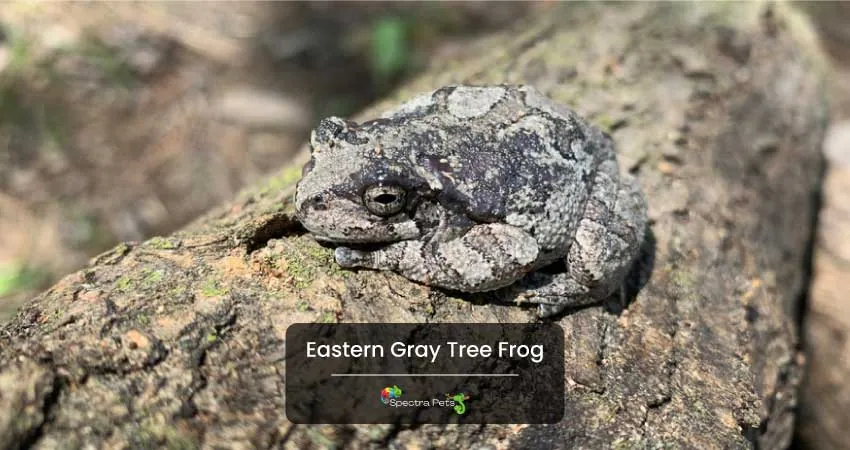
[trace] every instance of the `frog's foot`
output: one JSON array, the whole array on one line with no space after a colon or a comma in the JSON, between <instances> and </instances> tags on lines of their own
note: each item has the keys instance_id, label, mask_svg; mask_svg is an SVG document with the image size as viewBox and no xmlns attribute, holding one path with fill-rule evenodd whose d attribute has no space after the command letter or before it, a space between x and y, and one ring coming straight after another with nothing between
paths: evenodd
<instances>
[{"instance_id":1,"label":"frog's foot","mask_svg":"<svg viewBox=\"0 0 850 450\"><path fill-rule=\"evenodd\" d=\"M566 306L555 304L550 304L542 303L538 305L538 318L547 318L558 314L564 310Z\"/></svg>"},{"instance_id":2,"label":"frog's foot","mask_svg":"<svg viewBox=\"0 0 850 450\"><path fill-rule=\"evenodd\" d=\"M336 248L334 254L337 264L344 268L367 267L371 267L377 264L373 260L373 256L371 252L341 246Z\"/></svg>"},{"instance_id":3,"label":"frog's foot","mask_svg":"<svg viewBox=\"0 0 850 450\"><path fill-rule=\"evenodd\" d=\"M538 305L538 316L542 318L556 315L565 309L599 303L600 300L592 296L590 290L571 277L568 273L557 273L553 274L540 272L532 272L515 284L498 293L500 298L511 301L517 304L530 303Z\"/></svg>"}]
</instances>

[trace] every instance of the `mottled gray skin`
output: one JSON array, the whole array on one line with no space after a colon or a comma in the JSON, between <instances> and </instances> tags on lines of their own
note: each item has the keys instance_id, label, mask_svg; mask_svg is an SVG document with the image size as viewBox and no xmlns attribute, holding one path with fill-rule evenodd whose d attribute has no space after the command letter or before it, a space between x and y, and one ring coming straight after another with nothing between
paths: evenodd
<instances>
[{"instance_id":1,"label":"mottled gray skin","mask_svg":"<svg viewBox=\"0 0 850 450\"><path fill-rule=\"evenodd\" d=\"M338 244L334 257L340 266L390 270L427 285L467 292L479 292L505 288L512 299L538 303L540 316L552 315L568 307L600 301L618 290L639 250L646 224L646 204L635 178L619 175L613 143L609 137L564 106L556 104L529 86L449 86L412 99L378 119L359 124L334 117L322 120L311 135L312 156L297 187L295 202L299 221L319 240ZM560 260L564 261L562 272L535 271Z\"/></svg>"}]
</instances>

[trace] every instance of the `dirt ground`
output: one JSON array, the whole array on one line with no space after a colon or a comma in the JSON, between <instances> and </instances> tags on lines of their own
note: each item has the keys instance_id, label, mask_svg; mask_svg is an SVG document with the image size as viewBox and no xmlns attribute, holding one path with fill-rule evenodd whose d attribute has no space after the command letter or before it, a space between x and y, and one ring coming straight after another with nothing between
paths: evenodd
<instances>
[{"instance_id":1,"label":"dirt ground","mask_svg":"<svg viewBox=\"0 0 850 450\"><path fill-rule=\"evenodd\" d=\"M322 116L352 113L435 59L452 57L452 49L473 37L505 25L546 2L486 4L482 2L442 4L388 3L179 2L29 3L6 3L0 10L0 323L21 303L63 275L85 265L88 259L121 241L135 241L171 232L285 163L304 141L312 124Z\"/></svg>"}]
</instances>

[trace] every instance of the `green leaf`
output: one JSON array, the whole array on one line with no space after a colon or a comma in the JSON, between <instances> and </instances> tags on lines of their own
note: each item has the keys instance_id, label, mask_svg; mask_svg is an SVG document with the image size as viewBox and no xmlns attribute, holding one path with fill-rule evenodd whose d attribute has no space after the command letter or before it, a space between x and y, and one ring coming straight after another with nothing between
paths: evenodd
<instances>
[{"instance_id":1,"label":"green leaf","mask_svg":"<svg viewBox=\"0 0 850 450\"><path fill-rule=\"evenodd\" d=\"M12 264L12 265L0 267L0 297L35 287L42 283L46 279L46 274L19 264Z\"/></svg>"},{"instance_id":2,"label":"green leaf","mask_svg":"<svg viewBox=\"0 0 850 450\"><path fill-rule=\"evenodd\" d=\"M375 25L372 32L371 69L375 79L382 82L402 72L407 68L410 58L410 43L408 39L408 23L399 17L386 17L379 20Z\"/></svg>"}]
</instances>

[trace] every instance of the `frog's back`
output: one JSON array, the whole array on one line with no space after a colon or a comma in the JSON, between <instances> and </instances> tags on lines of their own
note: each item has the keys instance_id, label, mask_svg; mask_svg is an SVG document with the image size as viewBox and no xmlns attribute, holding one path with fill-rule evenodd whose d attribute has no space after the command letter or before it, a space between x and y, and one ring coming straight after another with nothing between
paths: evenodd
<instances>
[{"instance_id":1,"label":"frog's back","mask_svg":"<svg viewBox=\"0 0 850 450\"><path fill-rule=\"evenodd\" d=\"M500 221L522 228L534 236L545 251L559 252L568 249L589 193L591 180L600 162L612 156L614 151L607 137L585 123L578 115L527 86L450 86L413 98L377 122L397 129L399 133L385 133L386 143L408 159L413 167L433 177L441 192L441 202L449 206L460 205L473 219L492 222Z\"/></svg>"}]
</instances>

